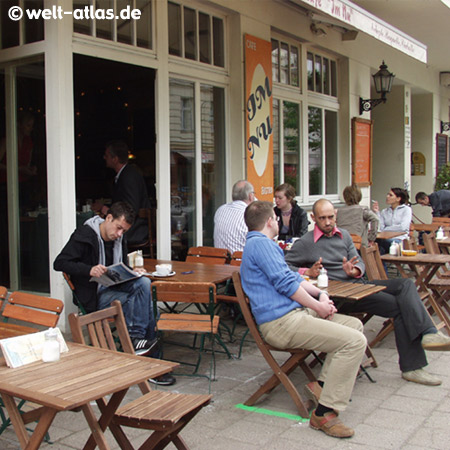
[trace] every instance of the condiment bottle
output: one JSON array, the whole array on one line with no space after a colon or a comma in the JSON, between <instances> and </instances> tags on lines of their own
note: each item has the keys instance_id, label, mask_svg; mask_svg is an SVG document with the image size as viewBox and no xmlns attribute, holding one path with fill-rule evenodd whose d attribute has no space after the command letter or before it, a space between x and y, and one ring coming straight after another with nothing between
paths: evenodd
<instances>
[{"instance_id":1,"label":"condiment bottle","mask_svg":"<svg viewBox=\"0 0 450 450\"><path fill-rule=\"evenodd\" d=\"M320 271L320 273L317 280L317 287L320 288L324 288L328 287L328 277L326 269L322 267L322 268Z\"/></svg>"},{"instance_id":2,"label":"condiment bottle","mask_svg":"<svg viewBox=\"0 0 450 450\"><path fill-rule=\"evenodd\" d=\"M439 227L439 228L436 233L436 239L441 240L439 239L444 239L444 232L442 227Z\"/></svg>"},{"instance_id":3,"label":"condiment bottle","mask_svg":"<svg viewBox=\"0 0 450 450\"><path fill-rule=\"evenodd\" d=\"M52 362L60 360L60 346L59 342L57 338L58 334L54 328L49 328L45 333L45 339L43 347L42 356L42 362Z\"/></svg>"},{"instance_id":4,"label":"condiment bottle","mask_svg":"<svg viewBox=\"0 0 450 450\"><path fill-rule=\"evenodd\" d=\"M396 242L392 242L389 249L389 254L394 256L398 256L398 252L399 248L398 244Z\"/></svg>"},{"instance_id":5,"label":"condiment bottle","mask_svg":"<svg viewBox=\"0 0 450 450\"><path fill-rule=\"evenodd\" d=\"M143 260L142 250L138 250L134 260L134 268L143 268L144 264L144 258Z\"/></svg>"}]
</instances>

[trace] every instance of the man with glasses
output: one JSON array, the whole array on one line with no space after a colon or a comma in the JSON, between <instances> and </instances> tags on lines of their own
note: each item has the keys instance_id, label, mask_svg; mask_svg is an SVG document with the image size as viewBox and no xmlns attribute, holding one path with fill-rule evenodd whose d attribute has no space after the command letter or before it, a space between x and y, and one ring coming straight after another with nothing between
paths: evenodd
<instances>
[{"instance_id":1,"label":"man with glasses","mask_svg":"<svg viewBox=\"0 0 450 450\"><path fill-rule=\"evenodd\" d=\"M322 291L307 281L298 274L291 271L285 262L283 252L273 240L278 233L278 225L273 208L273 204L269 202L255 201L246 208L244 218L249 231L247 235L241 266L242 285L250 300L251 309L259 328L267 343L277 348L301 348L328 353L317 383L308 383L309 393L318 405L310 418L310 426L333 437L346 438L352 437L355 431L343 424L338 415L348 404L358 370L367 345L361 321L353 317L336 314L336 308L326 292Z\"/></svg>"}]
</instances>

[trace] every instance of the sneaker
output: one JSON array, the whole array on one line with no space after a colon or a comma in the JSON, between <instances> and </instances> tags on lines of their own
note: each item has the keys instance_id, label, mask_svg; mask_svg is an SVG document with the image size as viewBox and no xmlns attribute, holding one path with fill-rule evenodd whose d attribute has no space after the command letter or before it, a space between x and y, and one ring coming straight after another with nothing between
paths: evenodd
<instances>
[{"instance_id":1,"label":"sneaker","mask_svg":"<svg viewBox=\"0 0 450 450\"><path fill-rule=\"evenodd\" d=\"M176 383L176 379L171 374L167 373L160 376L154 379L149 379L148 381L156 385L167 386L173 385Z\"/></svg>"},{"instance_id":2,"label":"sneaker","mask_svg":"<svg viewBox=\"0 0 450 450\"><path fill-rule=\"evenodd\" d=\"M141 356L146 355L152 351L157 344L159 339L155 339L151 341L144 338L133 337L132 339L131 337L133 347L136 355Z\"/></svg>"},{"instance_id":3,"label":"sneaker","mask_svg":"<svg viewBox=\"0 0 450 450\"><path fill-rule=\"evenodd\" d=\"M322 431L326 434L333 437L340 438L351 438L354 434L354 430L344 425L335 412L333 411L325 413L324 416L316 416L315 411L311 414L310 423L310 427L314 429Z\"/></svg>"},{"instance_id":4,"label":"sneaker","mask_svg":"<svg viewBox=\"0 0 450 450\"><path fill-rule=\"evenodd\" d=\"M441 332L431 333L423 335L422 340L422 346L425 350L434 351L450 351L450 337L446 336Z\"/></svg>"},{"instance_id":5,"label":"sneaker","mask_svg":"<svg viewBox=\"0 0 450 450\"><path fill-rule=\"evenodd\" d=\"M442 384L442 381L435 376L427 372L423 368L415 370L402 373L402 378L408 381L431 386L437 386Z\"/></svg>"}]
</instances>

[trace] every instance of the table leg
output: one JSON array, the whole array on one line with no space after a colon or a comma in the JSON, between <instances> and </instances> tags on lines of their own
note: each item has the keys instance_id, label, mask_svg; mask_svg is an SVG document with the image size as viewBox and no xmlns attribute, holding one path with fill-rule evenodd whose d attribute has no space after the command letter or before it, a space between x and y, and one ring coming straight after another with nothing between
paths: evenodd
<instances>
[{"instance_id":1,"label":"table leg","mask_svg":"<svg viewBox=\"0 0 450 450\"><path fill-rule=\"evenodd\" d=\"M15 402L13 397L2 392L2 398L9 415L12 424L22 449L34 450L39 448L57 412L57 410L48 407L44 407L42 414L41 414L37 425L30 438L26 429L24 422Z\"/></svg>"},{"instance_id":2,"label":"table leg","mask_svg":"<svg viewBox=\"0 0 450 450\"><path fill-rule=\"evenodd\" d=\"M95 448L96 442L101 450L107 450L110 448L105 439L104 432L109 425L115 413L126 394L129 388L127 388L112 395L109 401L103 409L102 414L98 421L95 416L91 406L88 404L83 406L82 409L88 423L92 431L92 433L85 445L83 449L86 450L91 450Z\"/></svg>"}]
</instances>

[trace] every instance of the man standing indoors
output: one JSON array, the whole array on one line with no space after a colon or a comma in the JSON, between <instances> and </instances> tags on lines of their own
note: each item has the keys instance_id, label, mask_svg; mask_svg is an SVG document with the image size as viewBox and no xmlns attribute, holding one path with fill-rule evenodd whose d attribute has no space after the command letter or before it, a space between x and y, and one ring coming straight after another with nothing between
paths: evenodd
<instances>
[{"instance_id":1,"label":"man standing indoors","mask_svg":"<svg viewBox=\"0 0 450 450\"><path fill-rule=\"evenodd\" d=\"M344 425L338 416L338 411L344 410L348 404L358 370L367 345L361 322L354 317L336 314L336 308L326 292L320 290L289 269L284 259L283 251L273 240L278 233L278 225L273 208L273 204L269 202L255 201L246 208L245 219L249 231L244 249L241 270L243 287L250 300L251 310L267 343L280 349L291 348L301 348L328 353L319 378L319 387L314 394L319 403L310 420L310 426L333 437L346 438L354 436L354 430Z\"/></svg>"},{"instance_id":2,"label":"man standing indoors","mask_svg":"<svg viewBox=\"0 0 450 450\"><path fill-rule=\"evenodd\" d=\"M244 213L247 206L256 199L253 185L243 179L235 183L232 190L232 202L221 206L216 211L214 219L214 246L217 248L225 248L229 250L231 254L237 251L242 251L244 247L246 237L248 230L244 220Z\"/></svg>"},{"instance_id":3,"label":"man standing indoors","mask_svg":"<svg viewBox=\"0 0 450 450\"><path fill-rule=\"evenodd\" d=\"M126 202L117 202L110 207L105 219L96 216L86 221L84 225L75 230L68 242L54 261L54 269L69 274L75 287L75 294L88 313L94 311L108 308L115 299L121 302L129 334L134 348L137 355L146 355L156 350L156 323L151 302L150 279L142 277L108 287L90 281L90 277L99 277L107 272L107 266L127 261L127 247L124 235L132 226L135 215L132 207ZM172 385L176 380L170 375L151 381L157 384ZM136 268L137 273L145 270Z\"/></svg>"},{"instance_id":4,"label":"man standing indoors","mask_svg":"<svg viewBox=\"0 0 450 450\"><path fill-rule=\"evenodd\" d=\"M144 178L134 165L128 164L128 156L129 150L127 144L123 141L112 141L106 144L104 157L107 167L113 169L116 173L112 193L112 203L120 201L130 203L137 217L140 208L149 208L150 204ZM127 240L129 244L139 244L144 242L149 238L148 233L148 225L145 218L136 217L135 223L127 233ZM96 201L92 206L93 210L99 212L105 217L108 212L108 206Z\"/></svg>"},{"instance_id":5,"label":"man standing indoors","mask_svg":"<svg viewBox=\"0 0 450 450\"><path fill-rule=\"evenodd\" d=\"M424 370L427 363L425 350L446 351L450 350L450 338L437 331L419 296L414 282L409 279L398 278L386 280L375 280L370 283L386 286L385 290L367 297L347 306L346 312L363 312L394 319L395 338L399 357L399 363L403 378L408 381L434 386L442 383L440 379ZM331 202L325 199L319 199L313 206L312 218L315 223L314 230L309 232L296 241L285 257L287 263L297 272L316 278L323 265L327 271L330 279L349 281L356 281L364 275L365 269L364 263L358 260L358 255L348 231L336 227L336 212Z\"/></svg>"}]
</instances>

